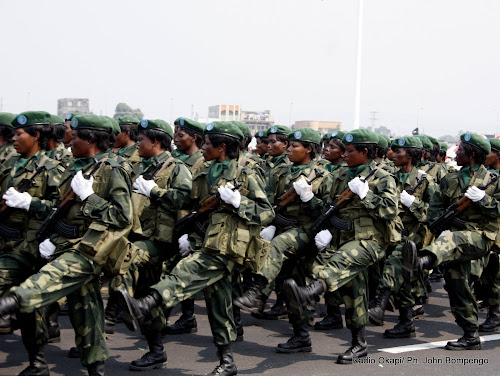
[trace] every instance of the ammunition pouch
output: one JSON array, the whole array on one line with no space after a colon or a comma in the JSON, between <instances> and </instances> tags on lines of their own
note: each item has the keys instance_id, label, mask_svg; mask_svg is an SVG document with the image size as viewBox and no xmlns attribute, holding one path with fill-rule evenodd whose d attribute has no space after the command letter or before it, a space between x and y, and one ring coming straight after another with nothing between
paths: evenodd
<instances>
[{"instance_id":1,"label":"ammunition pouch","mask_svg":"<svg viewBox=\"0 0 500 376\"><path fill-rule=\"evenodd\" d=\"M22 240L23 238L23 233L22 229L18 229L9 227L1 223L0 224L0 236L1 236L10 240Z\"/></svg>"},{"instance_id":2,"label":"ammunition pouch","mask_svg":"<svg viewBox=\"0 0 500 376\"><path fill-rule=\"evenodd\" d=\"M54 226L54 230L58 233L64 237L68 239L74 239L79 237L79 234L77 226L72 226L65 223L61 220L57 220Z\"/></svg>"}]
</instances>

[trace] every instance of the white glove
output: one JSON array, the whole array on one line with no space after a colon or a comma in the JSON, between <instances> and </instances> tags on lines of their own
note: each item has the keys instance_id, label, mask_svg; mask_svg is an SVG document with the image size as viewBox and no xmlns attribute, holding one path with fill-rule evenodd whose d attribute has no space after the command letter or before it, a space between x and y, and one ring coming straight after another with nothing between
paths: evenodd
<instances>
[{"instance_id":1,"label":"white glove","mask_svg":"<svg viewBox=\"0 0 500 376\"><path fill-rule=\"evenodd\" d=\"M276 229L277 228L273 225L271 225L261 230L260 235L264 240L271 241L274 237Z\"/></svg>"},{"instance_id":2,"label":"white glove","mask_svg":"<svg viewBox=\"0 0 500 376\"><path fill-rule=\"evenodd\" d=\"M71 181L71 187L77 196L83 201L87 198L94 193L92 186L94 181L94 179L91 175L89 179L84 178L81 169Z\"/></svg>"},{"instance_id":3,"label":"white glove","mask_svg":"<svg viewBox=\"0 0 500 376\"><path fill-rule=\"evenodd\" d=\"M24 210L28 211L31 203L32 198L27 192L21 193L17 191L14 187L10 187L2 197L6 202L5 202L7 206L14 208L24 209Z\"/></svg>"},{"instance_id":4,"label":"white glove","mask_svg":"<svg viewBox=\"0 0 500 376\"><path fill-rule=\"evenodd\" d=\"M482 190L476 186L471 186L473 187L468 188L465 194L465 196L474 202L477 202L483 199L486 193L484 190Z\"/></svg>"},{"instance_id":5,"label":"white glove","mask_svg":"<svg viewBox=\"0 0 500 376\"><path fill-rule=\"evenodd\" d=\"M220 194L221 198L225 203L233 205L235 208L239 208L241 201L241 195L239 191L238 190L234 190L233 191L234 187L231 183L228 182L225 187L219 187L218 190Z\"/></svg>"},{"instance_id":6,"label":"white glove","mask_svg":"<svg viewBox=\"0 0 500 376\"><path fill-rule=\"evenodd\" d=\"M304 176L301 176L299 180L293 183L293 186L295 190L300 197L301 201L306 202L310 201L314 196L314 195L312 191L312 185L307 182Z\"/></svg>"},{"instance_id":7,"label":"white glove","mask_svg":"<svg viewBox=\"0 0 500 376\"><path fill-rule=\"evenodd\" d=\"M447 235L445 234L452 232L449 230L445 230L443 231L442 231L438 237L438 239L445 235Z\"/></svg>"},{"instance_id":8,"label":"white glove","mask_svg":"<svg viewBox=\"0 0 500 376\"><path fill-rule=\"evenodd\" d=\"M191 251L190 244L188 240L188 234L185 234L178 239L179 249L179 253L182 257L186 257Z\"/></svg>"},{"instance_id":9,"label":"white glove","mask_svg":"<svg viewBox=\"0 0 500 376\"><path fill-rule=\"evenodd\" d=\"M401 194L400 200L404 206L409 207L412 205L416 198L415 196L408 194L408 193L405 189Z\"/></svg>"},{"instance_id":10,"label":"white glove","mask_svg":"<svg viewBox=\"0 0 500 376\"><path fill-rule=\"evenodd\" d=\"M154 187L157 187L157 184L152 180L145 180L141 174L135 181L133 184L134 192L145 195L145 196L150 197L151 191Z\"/></svg>"},{"instance_id":11,"label":"white glove","mask_svg":"<svg viewBox=\"0 0 500 376\"><path fill-rule=\"evenodd\" d=\"M329 245L331 241L333 236L329 230L323 230L316 234L315 238L315 243L317 247L320 251L324 249Z\"/></svg>"},{"instance_id":12,"label":"white glove","mask_svg":"<svg viewBox=\"0 0 500 376\"><path fill-rule=\"evenodd\" d=\"M356 177L349 182L348 185L351 191L356 194L363 200L366 196L369 190L369 186L367 181L363 182L359 177Z\"/></svg>"},{"instance_id":13,"label":"white glove","mask_svg":"<svg viewBox=\"0 0 500 376\"><path fill-rule=\"evenodd\" d=\"M40 254L44 259L48 259L52 256L55 251L56 247L48 238L41 243L39 245L39 250Z\"/></svg>"},{"instance_id":14,"label":"white glove","mask_svg":"<svg viewBox=\"0 0 500 376\"><path fill-rule=\"evenodd\" d=\"M423 170L419 169L418 171L418 175L421 176L427 175L427 173Z\"/></svg>"}]
</instances>

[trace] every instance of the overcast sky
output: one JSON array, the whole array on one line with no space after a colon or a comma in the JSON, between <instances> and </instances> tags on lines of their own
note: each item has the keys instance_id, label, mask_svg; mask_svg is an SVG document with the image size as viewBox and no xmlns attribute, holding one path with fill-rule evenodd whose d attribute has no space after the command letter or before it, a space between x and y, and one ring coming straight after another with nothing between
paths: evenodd
<instances>
[{"instance_id":1,"label":"overcast sky","mask_svg":"<svg viewBox=\"0 0 500 376\"><path fill-rule=\"evenodd\" d=\"M191 116L192 107L201 116L208 116L208 106L218 104L240 104L243 110L271 110L278 125L300 120L341 121L344 129L352 129L354 106L358 0L178 0L162 1L90 0L80 1L0 0L1 28L0 94L2 110L17 113L33 108L57 113L57 98L72 97L89 98L91 112L112 116L117 102L124 102L143 111L146 118L161 118L170 122L178 116ZM408 134L418 124L427 133L439 136L467 130L485 133L499 133L500 91L500 0L364 0L361 107L360 126L387 126L396 135Z\"/></svg>"}]
</instances>

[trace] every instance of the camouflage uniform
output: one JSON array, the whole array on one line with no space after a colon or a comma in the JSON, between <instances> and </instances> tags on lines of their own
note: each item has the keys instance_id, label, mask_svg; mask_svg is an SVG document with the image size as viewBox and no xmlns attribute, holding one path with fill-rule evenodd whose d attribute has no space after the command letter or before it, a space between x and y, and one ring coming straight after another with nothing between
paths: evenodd
<instances>
[{"instance_id":1,"label":"camouflage uniform","mask_svg":"<svg viewBox=\"0 0 500 376\"><path fill-rule=\"evenodd\" d=\"M54 232L49 239L56 247L52 260L19 286L10 290L18 299L21 312L32 312L36 309L50 305L67 295L71 322L75 330L75 341L80 351L82 364L86 366L106 359L110 356L105 343L103 306L101 294L99 277L102 272L112 275L127 267L131 259L131 250L126 239L131 227L132 209L130 197L131 185L129 174L129 165L121 158L104 153L94 156L101 164L94 175L93 193L83 202L77 196L74 203L61 220L63 224L74 227L78 237L73 238ZM85 173L89 172L94 166L92 159L85 163L85 159L77 159L67 169L61 178L61 183L57 189L61 198L69 189L76 170L75 165L85 164L81 171ZM40 203L40 211L50 212L52 205Z\"/></svg>"},{"instance_id":2,"label":"camouflage uniform","mask_svg":"<svg viewBox=\"0 0 500 376\"><path fill-rule=\"evenodd\" d=\"M500 190L498 182L486 189L486 196L481 200L470 205L462 214L462 218L466 220L465 229L450 228L451 233L447 233L435 240L435 242L420 251L433 254L437 260L429 267L435 267L443 263L443 272L449 297L452 312L458 325L466 331L478 331L478 313L476 300L469 287L471 268L471 260L478 259L488 254L493 244L500 244L500 238L497 237L500 213ZM491 178L491 174L481 165L468 184L465 184L460 171L448 174L440 183L440 191L436 192L429 207L429 223L436 219L448 206L458 201L469 187L487 184Z\"/></svg>"},{"instance_id":3,"label":"camouflage uniform","mask_svg":"<svg viewBox=\"0 0 500 376\"><path fill-rule=\"evenodd\" d=\"M65 168L69 166L73 159L73 156L70 150L67 149L64 145L64 143L59 143L56 147L56 148L50 151L47 151L47 155L48 157L60 162Z\"/></svg>"},{"instance_id":4,"label":"camouflage uniform","mask_svg":"<svg viewBox=\"0 0 500 376\"><path fill-rule=\"evenodd\" d=\"M119 149L116 153L119 157L120 156L128 161L128 162L132 167L133 168L142 161L142 159L139 155L138 148L138 143L135 143L135 144L125 147Z\"/></svg>"},{"instance_id":5,"label":"camouflage uniform","mask_svg":"<svg viewBox=\"0 0 500 376\"><path fill-rule=\"evenodd\" d=\"M17 154L16 150L15 149L12 144L6 144L0 146L0 165L4 163L8 159L9 159Z\"/></svg>"},{"instance_id":6,"label":"camouflage uniform","mask_svg":"<svg viewBox=\"0 0 500 376\"><path fill-rule=\"evenodd\" d=\"M160 293L165 307L172 307L181 301L192 297L201 290L205 290L209 319L216 346L227 345L236 339L235 327L232 310L232 300L231 275L242 265L253 267L257 258L266 256L259 253L264 247L265 241L258 236L263 225L269 224L273 218L272 208L256 174L251 169L243 168L238 180L243 185L239 190L241 194L241 202L238 209L222 201L204 223L208 226L201 250L193 253L182 259L165 278L152 287ZM211 186L206 179L210 168L205 168L193 177L193 188L191 197L195 203L217 193L217 188L229 182L233 183L238 171L238 162L232 159L228 166ZM219 307L218 314L214 314L214 305Z\"/></svg>"}]
</instances>

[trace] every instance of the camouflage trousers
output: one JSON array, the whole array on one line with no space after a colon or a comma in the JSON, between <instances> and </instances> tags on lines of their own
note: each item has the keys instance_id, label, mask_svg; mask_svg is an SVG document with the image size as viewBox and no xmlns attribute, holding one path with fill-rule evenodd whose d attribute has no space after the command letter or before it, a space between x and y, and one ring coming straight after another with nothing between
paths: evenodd
<instances>
[{"instance_id":1,"label":"camouflage trousers","mask_svg":"<svg viewBox=\"0 0 500 376\"><path fill-rule=\"evenodd\" d=\"M33 261L26 258L20 255L6 254L0 254L0 296L3 296L12 286L17 286L31 276L36 273L36 268L33 264ZM43 345L47 343L48 339L48 329L44 309L38 309L33 312L27 313L19 313L17 316L17 322L22 334L23 342L28 350L30 345Z\"/></svg>"},{"instance_id":2,"label":"camouflage trousers","mask_svg":"<svg viewBox=\"0 0 500 376\"><path fill-rule=\"evenodd\" d=\"M351 329L355 329L360 328L366 325L368 320L368 267L384 258L385 251L376 242L369 240L354 240L343 245L336 251L326 251L320 252L316 258L312 271L314 278L324 280L328 287L328 291L332 292L338 290L346 308L346 326Z\"/></svg>"},{"instance_id":3,"label":"camouflage trousers","mask_svg":"<svg viewBox=\"0 0 500 376\"><path fill-rule=\"evenodd\" d=\"M207 305L207 312L215 345L226 345L236 340L236 328L233 315L232 298L234 280L239 271L238 265L224 256L208 253L203 250L192 253L179 261L169 274L165 275L161 281L151 287L159 292L163 299L163 304L167 309L186 299L193 298L199 291L204 291ZM160 314L161 308L157 306L152 312L154 321L156 316Z\"/></svg>"},{"instance_id":4,"label":"camouflage trousers","mask_svg":"<svg viewBox=\"0 0 500 376\"><path fill-rule=\"evenodd\" d=\"M17 287L12 288L11 292L18 298L21 312L32 312L40 308L46 307L67 295L69 310L69 316L75 332L75 342L80 352L82 365L87 366L98 361L104 361L110 356L105 342L104 325L104 309L100 291L101 287L99 276L101 272L101 267L88 257L73 251L69 251L60 255L40 269L38 273L34 274Z\"/></svg>"},{"instance_id":5,"label":"camouflage trousers","mask_svg":"<svg viewBox=\"0 0 500 376\"><path fill-rule=\"evenodd\" d=\"M443 273L445 281L445 288L448 293L452 312L458 325L465 330L478 330L478 310L476 300L470 288L471 276L471 261L483 257L489 253L492 242L485 238L479 233L472 231L457 231L448 233L437 239L430 245L422 249L422 252L427 252L436 256L437 260L434 267L443 263Z\"/></svg>"}]
</instances>

